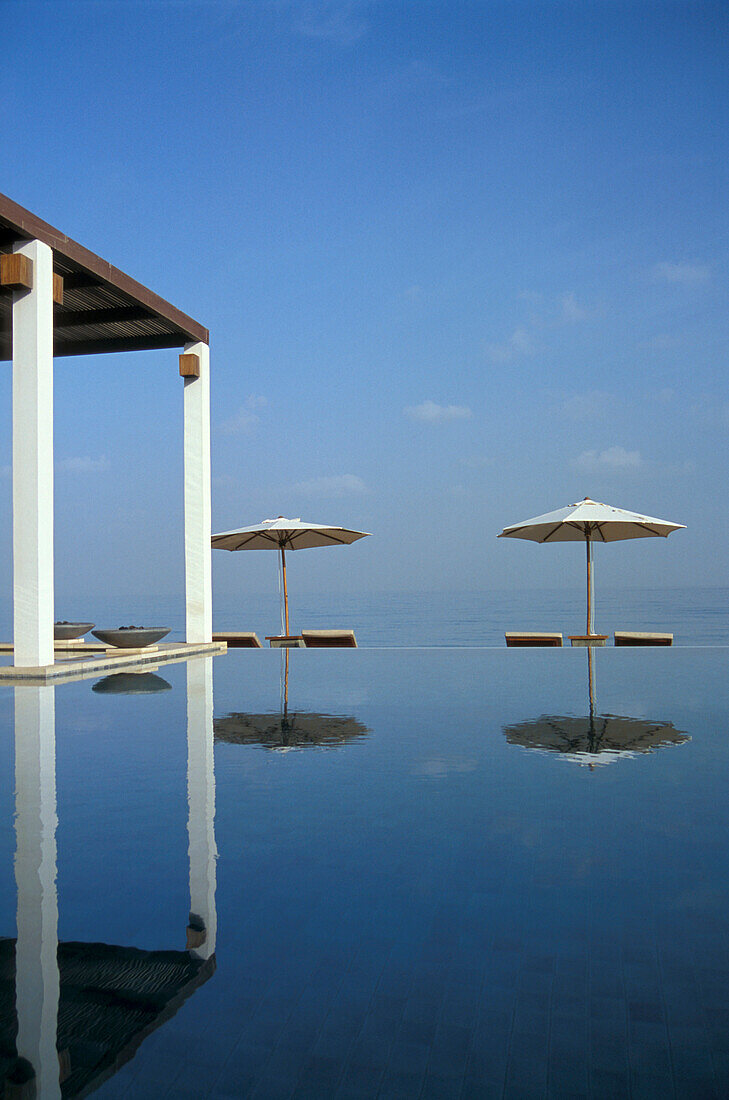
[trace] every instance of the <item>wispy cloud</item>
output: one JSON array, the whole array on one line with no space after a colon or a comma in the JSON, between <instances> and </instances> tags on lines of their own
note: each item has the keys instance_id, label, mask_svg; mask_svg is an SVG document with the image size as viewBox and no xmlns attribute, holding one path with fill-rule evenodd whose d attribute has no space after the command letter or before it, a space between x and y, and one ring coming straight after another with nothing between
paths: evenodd
<instances>
[{"instance_id":1,"label":"wispy cloud","mask_svg":"<svg viewBox=\"0 0 729 1100\"><path fill-rule=\"evenodd\" d=\"M638 450L630 451L620 446L614 446L601 451L593 450L583 451L575 461L575 465L584 471L615 470L636 470L644 464L644 460Z\"/></svg>"},{"instance_id":2,"label":"wispy cloud","mask_svg":"<svg viewBox=\"0 0 729 1100\"><path fill-rule=\"evenodd\" d=\"M496 459L494 455L472 455L461 459L461 464L467 468L476 470L495 465Z\"/></svg>"},{"instance_id":3,"label":"wispy cloud","mask_svg":"<svg viewBox=\"0 0 729 1100\"><path fill-rule=\"evenodd\" d=\"M404 415L414 420L429 423L441 423L456 420L467 419L472 416L472 411L468 406L458 405L440 405L430 400L426 401L418 405L404 407Z\"/></svg>"},{"instance_id":4,"label":"wispy cloud","mask_svg":"<svg viewBox=\"0 0 729 1100\"><path fill-rule=\"evenodd\" d=\"M97 457L87 456L72 456L55 461L55 469L57 473L84 474L103 472L111 468L111 464L106 454ZM12 465L0 465L0 478L10 478L12 474Z\"/></svg>"},{"instance_id":5,"label":"wispy cloud","mask_svg":"<svg viewBox=\"0 0 729 1100\"><path fill-rule=\"evenodd\" d=\"M486 354L493 363L504 363L513 361L519 358L533 355L537 350L535 341L529 332L523 327L517 327L509 338L505 342L498 344L492 343L486 345Z\"/></svg>"},{"instance_id":6,"label":"wispy cloud","mask_svg":"<svg viewBox=\"0 0 729 1100\"><path fill-rule=\"evenodd\" d=\"M477 758L453 754L448 756L436 756L425 758L416 762L412 769L412 774L419 777L429 779L441 779L454 774L467 774L477 770L479 762Z\"/></svg>"},{"instance_id":7,"label":"wispy cloud","mask_svg":"<svg viewBox=\"0 0 729 1100\"><path fill-rule=\"evenodd\" d=\"M562 406L562 413L568 418L575 421L580 421L594 418L605 414L606 410L612 408L614 401L613 395L608 392L596 390L575 394L566 398Z\"/></svg>"},{"instance_id":8,"label":"wispy cloud","mask_svg":"<svg viewBox=\"0 0 729 1100\"><path fill-rule=\"evenodd\" d=\"M639 342L638 347L653 352L659 352L671 350L679 346L681 342L680 338L676 336L664 333L658 333Z\"/></svg>"},{"instance_id":9,"label":"wispy cloud","mask_svg":"<svg viewBox=\"0 0 729 1100\"><path fill-rule=\"evenodd\" d=\"M669 283L690 285L705 282L709 280L711 273L710 266L703 264L680 262L661 262L654 265L652 269L652 275L655 280Z\"/></svg>"},{"instance_id":10,"label":"wispy cloud","mask_svg":"<svg viewBox=\"0 0 729 1100\"><path fill-rule=\"evenodd\" d=\"M228 488L236 486L239 484L238 479L231 474L227 473L212 476L211 482L213 486L221 488Z\"/></svg>"},{"instance_id":11,"label":"wispy cloud","mask_svg":"<svg viewBox=\"0 0 729 1100\"><path fill-rule=\"evenodd\" d=\"M575 294L570 292L561 296L559 304L559 311L560 319L565 323L569 324L576 323L585 319L588 317L588 312L577 302Z\"/></svg>"},{"instance_id":12,"label":"wispy cloud","mask_svg":"<svg viewBox=\"0 0 729 1100\"><path fill-rule=\"evenodd\" d=\"M261 419L254 410L262 408L267 405L267 400L264 396L249 395L244 403L233 416L222 423L219 429L226 434L249 433Z\"/></svg>"},{"instance_id":13,"label":"wispy cloud","mask_svg":"<svg viewBox=\"0 0 729 1100\"><path fill-rule=\"evenodd\" d=\"M365 483L360 477L350 474L344 474L335 476L325 476L297 483L291 488L294 492L308 496L341 497L351 495L365 494L369 491Z\"/></svg>"},{"instance_id":14,"label":"wispy cloud","mask_svg":"<svg viewBox=\"0 0 729 1100\"><path fill-rule=\"evenodd\" d=\"M368 32L368 25L362 14L362 4L351 0L311 0L296 8L298 15L294 29L304 37L327 42L340 46L349 46L360 40Z\"/></svg>"},{"instance_id":15,"label":"wispy cloud","mask_svg":"<svg viewBox=\"0 0 729 1100\"><path fill-rule=\"evenodd\" d=\"M78 456L76 457L71 457L60 460L56 463L56 470L60 472L80 473L83 474L103 471L108 469L110 465L109 461L106 456L101 456L97 458L93 458L89 456Z\"/></svg>"},{"instance_id":16,"label":"wispy cloud","mask_svg":"<svg viewBox=\"0 0 729 1100\"><path fill-rule=\"evenodd\" d=\"M555 295L548 295L537 291L525 290L518 293L517 298L532 307L531 325L540 329L548 329L568 324L573 324L590 318L594 314L579 301L575 292L571 291Z\"/></svg>"}]
</instances>

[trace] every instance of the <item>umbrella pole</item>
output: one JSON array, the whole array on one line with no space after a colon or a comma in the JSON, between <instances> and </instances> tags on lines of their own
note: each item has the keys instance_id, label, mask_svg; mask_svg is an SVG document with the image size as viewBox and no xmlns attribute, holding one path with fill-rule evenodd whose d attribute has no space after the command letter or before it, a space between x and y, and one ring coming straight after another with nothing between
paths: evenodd
<instances>
[{"instance_id":1,"label":"umbrella pole","mask_svg":"<svg viewBox=\"0 0 729 1100\"><path fill-rule=\"evenodd\" d=\"M589 536L589 530L586 530L586 549L587 571L587 635L592 635L592 571L591 548L591 542Z\"/></svg>"},{"instance_id":2,"label":"umbrella pole","mask_svg":"<svg viewBox=\"0 0 729 1100\"><path fill-rule=\"evenodd\" d=\"M285 615L285 634L289 636L289 614L288 605L287 582L285 550L283 544L280 545L281 557L283 580Z\"/></svg>"},{"instance_id":3,"label":"umbrella pole","mask_svg":"<svg viewBox=\"0 0 729 1100\"><path fill-rule=\"evenodd\" d=\"M285 661L284 686L284 718L287 718L288 714L288 686L289 664L289 652L288 647L284 649Z\"/></svg>"}]
</instances>

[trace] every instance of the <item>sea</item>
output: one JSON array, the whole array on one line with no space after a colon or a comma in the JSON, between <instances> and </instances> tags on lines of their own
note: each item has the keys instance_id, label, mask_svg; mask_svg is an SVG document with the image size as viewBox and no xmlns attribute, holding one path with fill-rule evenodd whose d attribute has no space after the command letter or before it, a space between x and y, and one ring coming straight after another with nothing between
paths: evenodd
<instances>
[{"instance_id":1,"label":"sea","mask_svg":"<svg viewBox=\"0 0 729 1100\"><path fill-rule=\"evenodd\" d=\"M569 588L524 588L517 590L472 590L299 595L290 592L290 629L293 634L302 629L354 629L359 647L503 647L505 631L558 631L565 636L586 632L585 594L582 587ZM677 646L712 646L729 644L729 587L690 586L673 588L649 587L598 588L593 621L597 632L611 635L616 629L672 632ZM110 597L106 599L56 601L56 618L71 621L93 621L101 628L135 625L170 627L170 641L184 639L184 595L170 597ZM214 630L254 630L264 645L266 637L283 632L276 589L224 597L214 592ZM0 637L12 637L12 613L9 601L0 602Z\"/></svg>"}]
</instances>

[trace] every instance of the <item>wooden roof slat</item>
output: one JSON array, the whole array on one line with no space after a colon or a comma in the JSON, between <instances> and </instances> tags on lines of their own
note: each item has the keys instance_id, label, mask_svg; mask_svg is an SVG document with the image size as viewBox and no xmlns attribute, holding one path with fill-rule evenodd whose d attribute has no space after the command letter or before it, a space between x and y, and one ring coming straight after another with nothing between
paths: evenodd
<instances>
[{"instance_id":1,"label":"wooden roof slat","mask_svg":"<svg viewBox=\"0 0 729 1100\"><path fill-rule=\"evenodd\" d=\"M126 337L107 338L101 339L92 338L82 341L57 341L54 345L54 357L62 357L86 354L106 354L124 351L155 350L180 347L179 335L175 334L162 334L158 336Z\"/></svg>"},{"instance_id":2,"label":"wooden roof slat","mask_svg":"<svg viewBox=\"0 0 729 1100\"><path fill-rule=\"evenodd\" d=\"M148 315L144 308L139 306L130 306L126 307L113 307L94 310L74 309L56 309L54 316L54 329L57 333L59 329L65 330L92 325L99 325L145 319Z\"/></svg>"}]
</instances>

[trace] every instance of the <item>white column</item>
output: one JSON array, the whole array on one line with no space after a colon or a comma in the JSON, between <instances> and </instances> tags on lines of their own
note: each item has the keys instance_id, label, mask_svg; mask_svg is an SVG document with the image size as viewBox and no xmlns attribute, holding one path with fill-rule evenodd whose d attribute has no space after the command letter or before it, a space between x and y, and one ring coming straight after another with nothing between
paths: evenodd
<instances>
[{"instance_id":1,"label":"white column","mask_svg":"<svg viewBox=\"0 0 729 1100\"><path fill-rule=\"evenodd\" d=\"M18 1025L17 1042L18 1056L27 1060L35 1070L36 1096L49 1099L61 1096L56 1038L60 987L57 952L56 826L55 727L54 687L17 687L15 693L16 856L15 871L17 890L17 935L15 959L16 1007Z\"/></svg>"},{"instance_id":2,"label":"white column","mask_svg":"<svg viewBox=\"0 0 729 1100\"><path fill-rule=\"evenodd\" d=\"M209 347L202 342L185 346L185 352L199 357L200 377L184 379L184 509L185 543L186 622L186 638L189 643L203 643L212 641L211 517L210 428L210 378Z\"/></svg>"},{"instance_id":3,"label":"white column","mask_svg":"<svg viewBox=\"0 0 729 1100\"><path fill-rule=\"evenodd\" d=\"M15 291L13 297L13 500L14 662L16 666L39 666L53 663L54 582L53 481L53 255L49 245L32 240L14 249L31 259L33 266L33 289L26 291Z\"/></svg>"},{"instance_id":4,"label":"white column","mask_svg":"<svg viewBox=\"0 0 729 1100\"><path fill-rule=\"evenodd\" d=\"M190 895L190 916L187 945L198 957L206 959L214 955L216 944L217 920L215 896L217 852L214 829L215 805L215 789L213 739L213 682L212 657L187 661L188 775L188 823Z\"/></svg>"}]
</instances>

